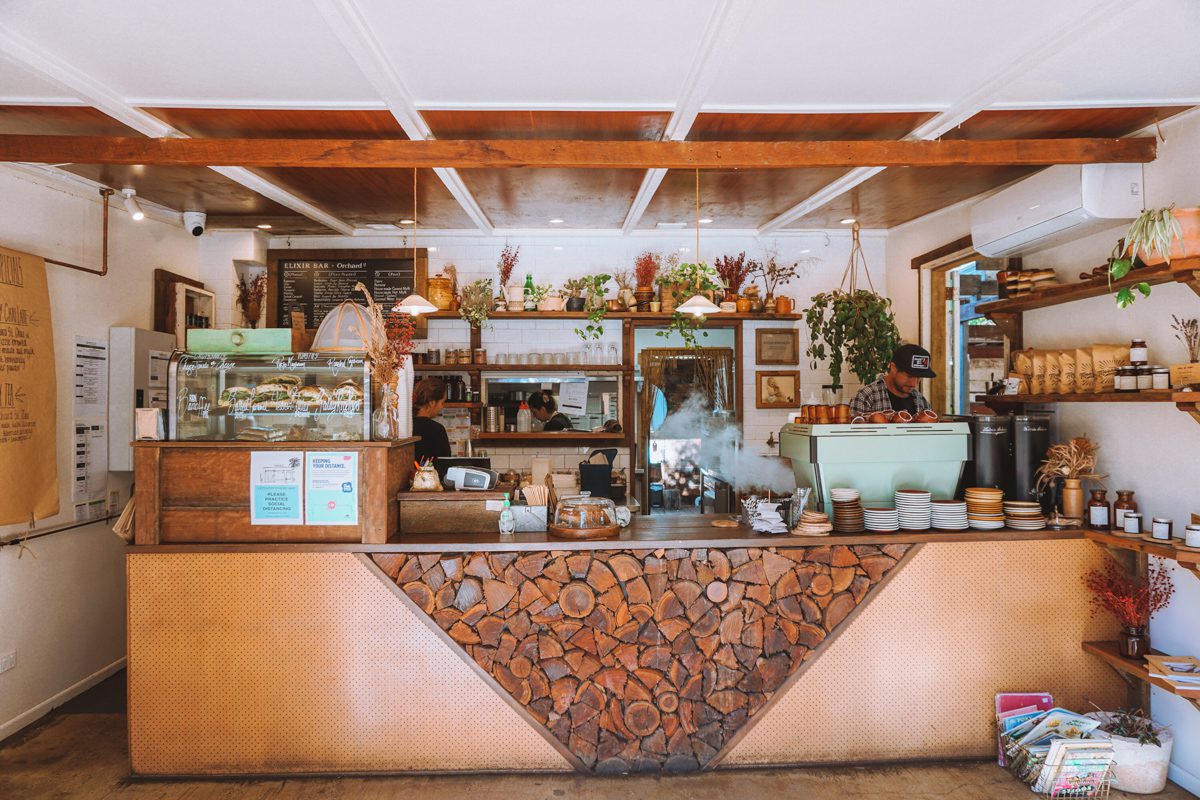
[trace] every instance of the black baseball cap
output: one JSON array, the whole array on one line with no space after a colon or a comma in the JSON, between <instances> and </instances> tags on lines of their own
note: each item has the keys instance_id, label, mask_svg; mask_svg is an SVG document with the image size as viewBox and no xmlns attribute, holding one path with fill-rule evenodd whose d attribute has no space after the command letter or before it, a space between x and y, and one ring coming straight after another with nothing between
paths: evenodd
<instances>
[{"instance_id":1,"label":"black baseball cap","mask_svg":"<svg viewBox=\"0 0 1200 800\"><path fill-rule=\"evenodd\" d=\"M931 355L926 349L914 344L904 344L894 350L892 357L892 363L900 370L912 376L924 378L935 378L936 374L931 370Z\"/></svg>"}]
</instances>

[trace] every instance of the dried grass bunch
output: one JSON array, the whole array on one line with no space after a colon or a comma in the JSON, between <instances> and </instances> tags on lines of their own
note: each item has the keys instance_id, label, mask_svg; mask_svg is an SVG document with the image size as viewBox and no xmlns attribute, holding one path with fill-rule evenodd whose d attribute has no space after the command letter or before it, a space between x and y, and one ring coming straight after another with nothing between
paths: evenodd
<instances>
[{"instance_id":1,"label":"dried grass bunch","mask_svg":"<svg viewBox=\"0 0 1200 800\"><path fill-rule=\"evenodd\" d=\"M415 319L410 315L389 311L385 314L383 307L376 303L365 285L359 281L354 288L366 297L370 326L364 341L371 364L372 376L379 385L393 385L397 375L413 348L412 336L415 330Z\"/></svg>"},{"instance_id":2,"label":"dried grass bunch","mask_svg":"<svg viewBox=\"0 0 1200 800\"><path fill-rule=\"evenodd\" d=\"M1085 436L1072 438L1069 442L1052 445L1047 452L1047 457L1038 471L1038 480L1037 485L1039 489L1052 485L1058 478L1071 479L1099 479L1106 476L1096 473L1098 446Z\"/></svg>"},{"instance_id":3,"label":"dried grass bunch","mask_svg":"<svg viewBox=\"0 0 1200 800\"><path fill-rule=\"evenodd\" d=\"M499 275L499 285L502 290L509 285L509 281L516 266L518 265L520 246L514 248L506 244L502 250L501 254L498 260L497 267Z\"/></svg>"},{"instance_id":4,"label":"dried grass bunch","mask_svg":"<svg viewBox=\"0 0 1200 800\"><path fill-rule=\"evenodd\" d=\"M1189 362L1194 363L1200 362L1200 322L1197 318L1185 319L1172 315L1173 323L1171 327L1176 333L1176 338L1187 346L1189 357Z\"/></svg>"},{"instance_id":5,"label":"dried grass bunch","mask_svg":"<svg viewBox=\"0 0 1200 800\"><path fill-rule=\"evenodd\" d=\"M1110 560L1105 569L1089 571L1084 577L1084 583L1093 593L1091 604L1093 613L1104 612L1112 614L1122 625L1132 627L1144 627L1148 625L1152 616L1169 605L1174 589L1168 568L1157 561L1150 566L1145 581L1132 577Z\"/></svg>"}]
</instances>

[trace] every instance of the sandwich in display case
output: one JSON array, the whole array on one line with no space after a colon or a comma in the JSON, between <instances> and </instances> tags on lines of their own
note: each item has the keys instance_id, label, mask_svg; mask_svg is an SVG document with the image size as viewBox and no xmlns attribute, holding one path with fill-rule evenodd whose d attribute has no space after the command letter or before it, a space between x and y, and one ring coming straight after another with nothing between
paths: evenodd
<instances>
[{"instance_id":1,"label":"sandwich in display case","mask_svg":"<svg viewBox=\"0 0 1200 800\"><path fill-rule=\"evenodd\" d=\"M183 441L238 441L261 442L368 441L371 437L371 402L370 363L361 355L294 353L284 355L208 354L176 352L170 361L168 392L173 401L168 426L168 439Z\"/></svg>"}]
</instances>

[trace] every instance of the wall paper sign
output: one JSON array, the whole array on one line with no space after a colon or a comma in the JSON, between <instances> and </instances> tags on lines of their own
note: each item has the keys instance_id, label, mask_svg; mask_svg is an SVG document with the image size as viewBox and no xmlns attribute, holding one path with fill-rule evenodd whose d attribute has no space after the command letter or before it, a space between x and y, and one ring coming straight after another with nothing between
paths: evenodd
<instances>
[{"instance_id":1,"label":"wall paper sign","mask_svg":"<svg viewBox=\"0 0 1200 800\"><path fill-rule=\"evenodd\" d=\"M359 487L358 452L315 451L305 453L305 525L357 525Z\"/></svg>"},{"instance_id":2,"label":"wall paper sign","mask_svg":"<svg viewBox=\"0 0 1200 800\"><path fill-rule=\"evenodd\" d=\"M51 314L43 258L0 247L0 524L16 523L53 516L59 512L59 494L56 451L56 416L57 392Z\"/></svg>"},{"instance_id":3,"label":"wall paper sign","mask_svg":"<svg viewBox=\"0 0 1200 800\"><path fill-rule=\"evenodd\" d=\"M251 525L303 525L303 505L302 500L304 456L302 451L252 451L250 467Z\"/></svg>"}]
</instances>

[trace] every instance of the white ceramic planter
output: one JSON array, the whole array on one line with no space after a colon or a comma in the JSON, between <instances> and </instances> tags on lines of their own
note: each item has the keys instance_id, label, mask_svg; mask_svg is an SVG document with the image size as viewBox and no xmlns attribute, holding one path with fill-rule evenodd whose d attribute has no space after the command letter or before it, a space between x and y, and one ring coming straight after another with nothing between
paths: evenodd
<instances>
[{"instance_id":1,"label":"white ceramic planter","mask_svg":"<svg viewBox=\"0 0 1200 800\"><path fill-rule=\"evenodd\" d=\"M563 310L565 303L564 297L547 297L538 302L538 311L554 312Z\"/></svg>"},{"instance_id":2,"label":"white ceramic planter","mask_svg":"<svg viewBox=\"0 0 1200 800\"><path fill-rule=\"evenodd\" d=\"M1160 792L1165 788L1173 745L1173 737L1167 728L1154 724L1154 730L1162 745L1142 745L1135 739L1097 731L1094 736L1111 740L1114 748L1113 787L1122 791L1135 794L1152 794ZM1090 712L1086 716L1107 721L1111 715L1107 712Z\"/></svg>"}]
</instances>

